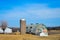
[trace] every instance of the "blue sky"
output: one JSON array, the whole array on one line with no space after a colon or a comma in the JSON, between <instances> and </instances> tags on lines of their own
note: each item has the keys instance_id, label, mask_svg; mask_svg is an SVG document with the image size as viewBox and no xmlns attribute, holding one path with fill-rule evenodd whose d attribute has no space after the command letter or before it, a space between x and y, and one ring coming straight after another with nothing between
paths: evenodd
<instances>
[{"instance_id":1,"label":"blue sky","mask_svg":"<svg viewBox=\"0 0 60 40\"><path fill-rule=\"evenodd\" d=\"M2 20L6 20L8 22L8 26L13 27L19 27L19 20L22 18L26 19L27 24L34 23L34 24L37 23L42 23L46 25L47 26L59 26L60 24L60 0L0 0L0 22Z\"/></svg>"}]
</instances>

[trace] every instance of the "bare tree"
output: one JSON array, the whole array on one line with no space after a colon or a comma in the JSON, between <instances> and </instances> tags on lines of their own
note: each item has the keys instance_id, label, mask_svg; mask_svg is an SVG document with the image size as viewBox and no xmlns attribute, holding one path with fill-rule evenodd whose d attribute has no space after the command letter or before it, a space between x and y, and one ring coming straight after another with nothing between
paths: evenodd
<instances>
[{"instance_id":1,"label":"bare tree","mask_svg":"<svg viewBox=\"0 0 60 40\"><path fill-rule=\"evenodd\" d=\"M6 21L2 21L2 25L1 26L3 30L4 32L7 26L7 22Z\"/></svg>"}]
</instances>

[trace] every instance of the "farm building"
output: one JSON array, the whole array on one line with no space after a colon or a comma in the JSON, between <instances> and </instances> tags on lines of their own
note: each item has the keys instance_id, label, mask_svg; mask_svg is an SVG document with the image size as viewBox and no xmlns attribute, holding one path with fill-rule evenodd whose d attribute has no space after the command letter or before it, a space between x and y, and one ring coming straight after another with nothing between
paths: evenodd
<instances>
[{"instance_id":1,"label":"farm building","mask_svg":"<svg viewBox=\"0 0 60 40\"><path fill-rule=\"evenodd\" d=\"M12 33L12 29L8 28L7 26L7 22L6 21L2 21L2 23L0 27L0 33Z\"/></svg>"},{"instance_id":2,"label":"farm building","mask_svg":"<svg viewBox=\"0 0 60 40\"><path fill-rule=\"evenodd\" d=\"M37 35L42 36L48 36L48 32L46 26L43 24L35 23L37 24L31 24L26 26L26 20L25 19L21 19L20 22L20 28L19 29L15 28L10 29L10 28L7 27L7 23L4 21L3 21L1 26L0 29L0 33L10 33L18 31L16 30L20 31L20 34L26 34L26 31L28 33Z\"/></svg>"},{"instance_id":3,"label":"farm building","mask_svg":"<svg viewBox=\"0 0 60 40\"><path fill-rule=\"evenodd\" d=\"M40 24L36 23L38 24L33 24L29 25L26 27L26 31L27 33L31 33L42 36L48 36L48 32L46 26L44 24Z\"/></svg>"},{"instance_id":4,"label":"farm building","mask_svg":"<svg viewBox=\"0 0 60 40\"><path fill-rule=\"evenodd\" d=\"M11 29L7 27L4 31L0 26L0 33L12 33L12 29Z\"/></svg>"}]
</instances>

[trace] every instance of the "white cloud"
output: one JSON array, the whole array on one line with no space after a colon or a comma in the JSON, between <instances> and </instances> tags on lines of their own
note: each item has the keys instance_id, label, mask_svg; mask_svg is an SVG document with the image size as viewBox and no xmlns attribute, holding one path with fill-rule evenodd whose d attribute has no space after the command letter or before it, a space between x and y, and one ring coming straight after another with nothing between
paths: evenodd
<instances>
[{"instance_id":1,"label":"white cloud","mask_svg":"<svg viewBox=\"0 0 60 40\"><path fill-rule=\"evenodd\" d=\"M23 6L15 7L11 10L5 13L7 14L4 14L4 18L16 19L17 18L22 18L35 19L39 18L42 19L55 18L60 18L60 8L49 8L47 4L26 4Z\"/></svg>"},{"instance_id":2,"label":"white cloud","mask_svg":"<svg viewBox=\"0 0 60 40\"><path fill-rule=\"evenodd\" d=\"M32 23L32 20L35 20L34 23L36 20L40 20L40 19L49 19L49 18L60 18L60 8L50 8L48 7L48 4L26 4L22 6L14 7L13 9L10 10L6 10L4 11L5 14L2 14L0 15L1 18L0 19L4 19L5 20L6 19L9 22L10 25L15 25L15 26L19 24L19 21L18 20L20 20L21 18L24 18L28 20L28 22L31 22ZM16 24L14 24L15 22ZM11 22L12 22L12 23ZM43 22L42 22L43 23ZM11 24L10 23L11 23ZM47 23L48 24L48 23Z\"/></svg>"}]
</instances>

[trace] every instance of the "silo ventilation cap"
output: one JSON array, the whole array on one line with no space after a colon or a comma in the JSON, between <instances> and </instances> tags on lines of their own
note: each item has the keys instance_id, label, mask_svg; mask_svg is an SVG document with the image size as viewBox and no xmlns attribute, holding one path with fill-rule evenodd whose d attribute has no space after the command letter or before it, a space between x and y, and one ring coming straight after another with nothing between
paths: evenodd
<instances>
[{"instance_id":1,"label":"silo ventilation cap","mask_svg":"<svg viewBox=\"0 0 60 40\"><path fill-rule=\"evenodd\" d=\"M25 21L25 19L20 19L23 21Z\"/></svg>"}]
</instances>

